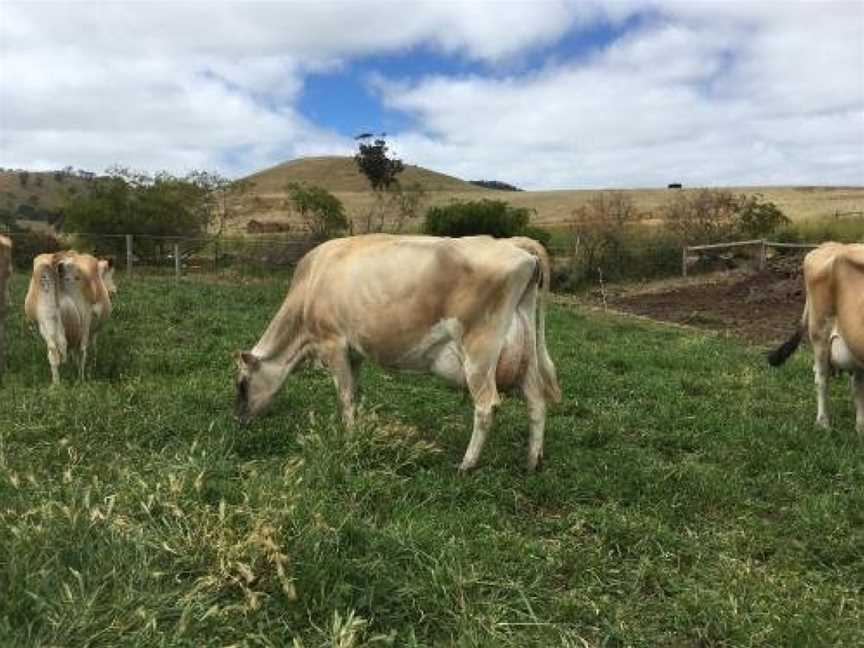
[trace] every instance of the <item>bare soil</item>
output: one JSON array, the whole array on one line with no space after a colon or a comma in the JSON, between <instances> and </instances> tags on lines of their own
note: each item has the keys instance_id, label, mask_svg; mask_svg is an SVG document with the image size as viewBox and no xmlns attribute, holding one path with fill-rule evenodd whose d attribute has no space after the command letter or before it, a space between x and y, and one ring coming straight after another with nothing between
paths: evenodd
<instances>
[{"instance_id":1,"label":"bare soil","mask_svg":"<svg viewBox=\"0 0 864 648\"><path fill-rule=\"evenodd\" d=\"M607 305L613 309L636 314L657 320L677 323L734 335L756 343L772 343L786 338L800 317L804 303L804 295L799 258L772 263L766 270L731 274L681 282L668 282L660 287L650 287L606 295ZM598 296L595 292L591 300L596 303Z\"/></svg>"}]
</instances>

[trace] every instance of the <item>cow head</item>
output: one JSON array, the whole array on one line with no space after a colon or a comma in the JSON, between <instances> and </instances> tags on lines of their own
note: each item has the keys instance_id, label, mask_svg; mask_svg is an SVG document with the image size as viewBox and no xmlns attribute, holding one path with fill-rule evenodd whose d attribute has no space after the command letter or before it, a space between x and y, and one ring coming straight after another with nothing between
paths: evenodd
<instances>
[{"instance_id":1,"label":"cow head","mask_svg":"<svg viewBox=\"0 0 864 648\"><path fill-rule=\"evenodd\" d=\"M250 421L268 406L274 395L281 385L280 372L273 364L256 356L251 352L246 351L235 353L236 374L235 379L235 405L234 410L235 418L244 425Z\"/></svg>"},{"instance_id":2,"label":"cow head","mask_svg":"<svg viewBox=\"0 0 864 648\"><path fill-rule=\"evenodd\" d=\"M114 282L114 266L113 259L109 258L103 258L98 260L98 268L99 274L107 291L112 295L117 293L117 288Z\"/></svg>"}]
</instances>

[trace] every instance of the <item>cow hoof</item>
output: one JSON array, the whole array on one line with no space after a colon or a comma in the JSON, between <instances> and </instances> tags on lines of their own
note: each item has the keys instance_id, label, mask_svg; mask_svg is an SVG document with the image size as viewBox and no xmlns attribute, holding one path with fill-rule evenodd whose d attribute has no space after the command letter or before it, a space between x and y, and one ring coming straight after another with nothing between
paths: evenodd
<instances>
[{"instance_id":1,"label":"cow hoof","mask_svg":"<svg viewBox=\"0 0 864 648\"><path fill-rule=\"evenodd\" d=\"M467 476L472 472L476 470L477 466L475 465L467 465L463 463L459 466L458 471L458 475L461 477Z\"/></svg>"},{"instance_id":2,"label":"cow hoof","mask_svg":"<svg viewBox=\"0 0 864 648\"><path fill-rule=\"evenodd\" d=\"M537 456L537 458L533 460L529 458L526 468L528 473L533 473L542 471L544 467L544 459L543 455Z\"/></svg>"},{"instance_id":3,"label":"cow hoof","mask_svg":"<svg viewBox=\"0 0 864 648\"><path fill-rule=\"evenodd\" d=\"M816 425L824 430L830 429L830 422L828 417L817 417L816 421Z\"/></svg>"}]
</instances>

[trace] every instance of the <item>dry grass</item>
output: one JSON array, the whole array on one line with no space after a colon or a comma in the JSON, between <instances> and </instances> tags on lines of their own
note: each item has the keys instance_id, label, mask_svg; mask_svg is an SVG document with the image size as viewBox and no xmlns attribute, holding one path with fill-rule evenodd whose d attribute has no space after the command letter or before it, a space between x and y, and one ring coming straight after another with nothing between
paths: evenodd
<instances>
[{"instance_id":1,"label":"dry grass","mask_svg":"<svg viewBox=\"0 0 864 648\"><path fill-rule=\"evenodd\" d=\"M340 199L351 216L356 217L373 207L374 198L364 178L359 173L350 157L319 157L295 160L281 164L248 177L256 186L242 200L249 215L236 222L237 229L244 229L248 219L295 222L295 218L285 206L285 186L290 182L304 182L325 187ZM403 184L420 183L429 194L423 208L448 204L454 201L473 200L484 198L503 200L517 207L526 207L536 211L534 222L539 225L553 228L567 223L576 209L587 204L597 194L608 190L573 190L506 192L481 188L459 179L415 166L409 166L400 177ZM830 217L836 212L864 211L864 187L730 187L734 193L758 194L775 203L795 222ZM670 189L624 189L633 200L643 219L650 222L670 197ZM686 192L697 189L682 189Z\"/></svg>"}]
</instances>

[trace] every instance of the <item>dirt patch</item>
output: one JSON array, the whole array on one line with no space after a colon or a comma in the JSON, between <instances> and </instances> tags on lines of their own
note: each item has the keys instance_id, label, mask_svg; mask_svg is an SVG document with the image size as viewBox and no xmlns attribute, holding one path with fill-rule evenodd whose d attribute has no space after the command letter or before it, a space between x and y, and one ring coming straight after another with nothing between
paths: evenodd
<instances>
[{"instance_id":1,"label":"dirt patch","mask_svg":"<svg viewBox=\"0 0 864 648\"><path fill-rule=\"evenodd\" d=\"M801 314L804 303L803 281L800 275L800 260L791 260L787 263L776 263L762 271L707 278L701 281L695 278L677 283L669 282L660 288L649 286L606 295L606 301L610 308L652 318L735 335L757 343L776 342L786 337ZM590 301L596 304L599 298L595 293Z\"/></svg>"}]
</instances>

